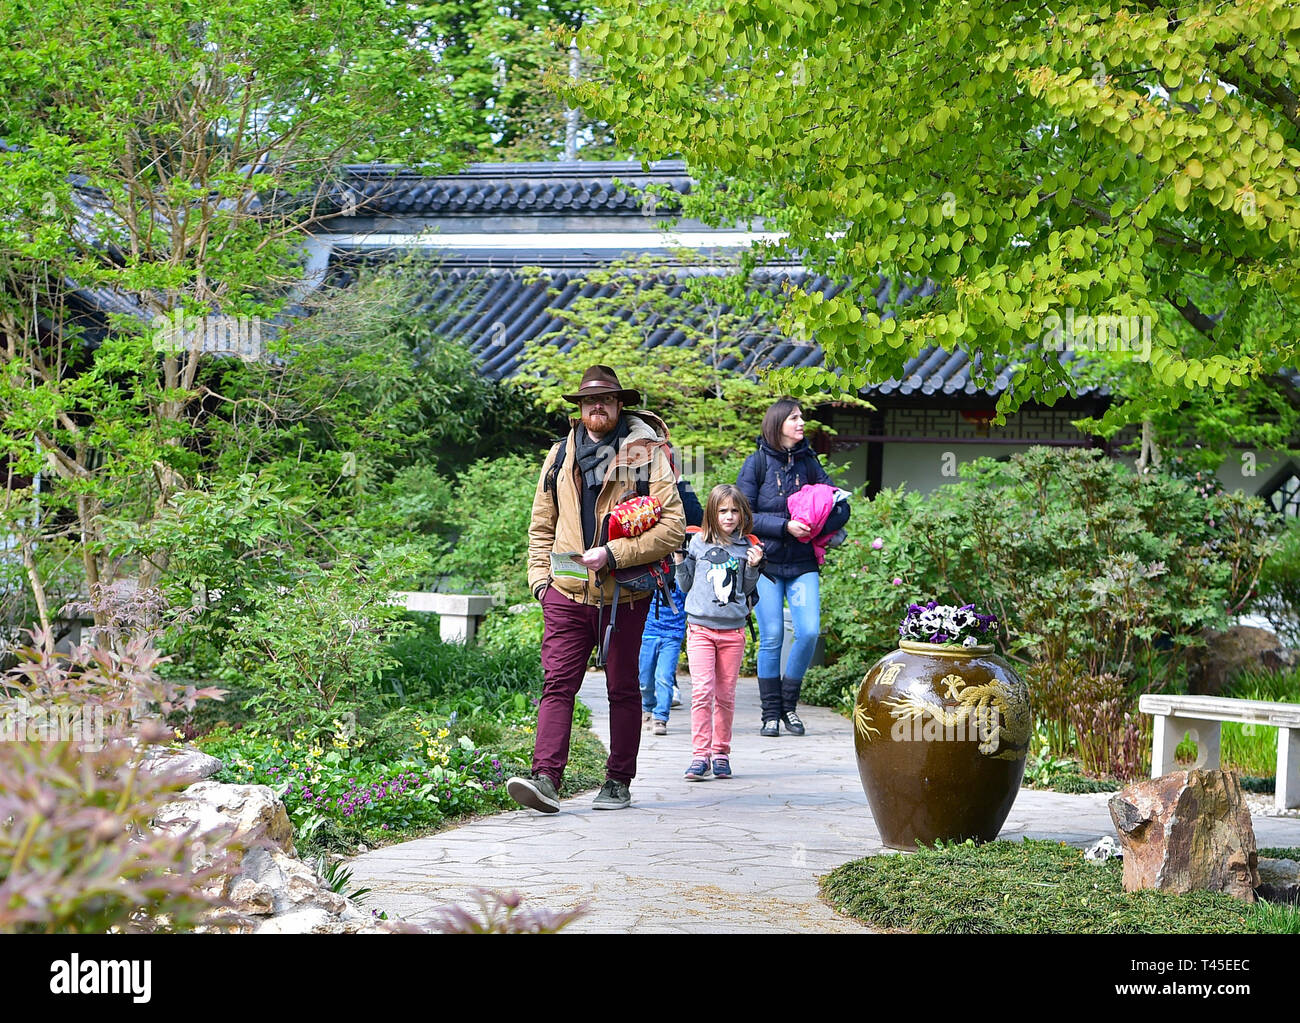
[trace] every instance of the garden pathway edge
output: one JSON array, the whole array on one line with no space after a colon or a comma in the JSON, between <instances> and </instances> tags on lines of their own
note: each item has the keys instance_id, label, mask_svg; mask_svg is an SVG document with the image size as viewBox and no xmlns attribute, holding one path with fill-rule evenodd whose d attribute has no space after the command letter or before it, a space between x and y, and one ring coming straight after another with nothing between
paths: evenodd
<instances>
[{"instance_id":1,"label":"garden pathway edge","mask_svg":"<svg viewBox=\"0 0 1300 1023\"><path fill-rule=\"evenodd\" d=\"M364 853L351 860L352 886L372 888L364 906L419 924L450 903L472 906L476 890L518 891L527 907L561 910L585 903L588 912L566 930L583 933L867 933L867 928L835 912L819 900L817 878L848 860L884 851L859 781L854 759L852 723L826 708L800 707L808 735L760 738L758 690L754 678L740 679L732 757L735 778L688 784L681 775L690 762L689 679L682 677L683 706L673 711L666 737L644 733L629 810L593 811L591 792L563 801L560 813L545 816L530 810L507 811L429 836ZM1106 804L1109 793L1078 795L1021 789L1000 838L1038 837L1082 846L1114 831ZM1254 825L1259 846L1300 845L1300 820L1255 816ZM608 743L608 709L602 674L588 673L579 697L592 709L593 729Z\"/></svg>"}]
</instances>

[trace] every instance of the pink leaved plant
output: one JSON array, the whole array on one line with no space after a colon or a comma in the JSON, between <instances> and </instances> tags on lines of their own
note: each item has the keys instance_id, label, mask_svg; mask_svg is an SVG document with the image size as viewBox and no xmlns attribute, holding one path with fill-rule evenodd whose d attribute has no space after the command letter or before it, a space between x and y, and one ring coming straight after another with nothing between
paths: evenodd
<instances>
[{"instance_id":1,"label":"pink leaved plant","mask_svg":"<svg viewBox=\"0 0 1300 1023\"><path fill-rule=\"evenodd\" d=\"M81 933L183 931L234 920L222 913L221 880L228 870L227 833L168 833L151 825L156 813L186 782L146 768L147 755L174 736L162 719L174 709L191 709L198 699L222 697L222 690L171 685L154 671L161 660L151 632L139 631L104 648L82 645L65 654L53 652L53 637L39 630L31 632L31 646L15 651L19 662L0 679L0 933Z\"/></svg>"}]
</instances>

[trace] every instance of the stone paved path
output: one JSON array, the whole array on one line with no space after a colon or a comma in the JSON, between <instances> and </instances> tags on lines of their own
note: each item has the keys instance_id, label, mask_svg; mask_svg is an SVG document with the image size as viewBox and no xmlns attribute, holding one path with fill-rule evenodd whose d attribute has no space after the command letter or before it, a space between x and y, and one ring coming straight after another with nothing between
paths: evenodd
<instances>
[{"instance_id":1,"label":"stone paved path","mask_svg":"<svg viewBox=\"0 0 1300 1023\"><path fill-rule=\"evenodd\" d=\"M432 836L371 851L350 861L355 885L373 888L365 905L417 923L445 904L471 902L474 889L518 890L526 904L564 910L586 901L590 912L568 929L574 932L864 933L866 929L834 912L818 900L817 876L848 860L883 850L854 766L851 722L821 707L800 708L809 733L802 737L758 737L759 705L755 679L740 680L730 780L686 783L681 775L690 760L689 681L682 676L683 706L673 711L667 737L644 734L630 810L592 811L590 794L564 801L559 814L543 815L527 810L508 812ZM1104 794L1074 795L1021 790L1000 837L1048 838L1083 845L1113 831ZM1258 845L1300 845L1300 820L1255 817ZM589 674L580 696L592 710L594 731L609 741L603 675Z\"/></svg>"}]
</instances>

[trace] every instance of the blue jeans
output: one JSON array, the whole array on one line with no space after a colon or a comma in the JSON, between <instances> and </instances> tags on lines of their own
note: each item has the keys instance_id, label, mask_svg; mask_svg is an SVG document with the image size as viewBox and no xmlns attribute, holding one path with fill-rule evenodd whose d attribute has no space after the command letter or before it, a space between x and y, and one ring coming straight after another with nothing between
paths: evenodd
<instances>
[{"instance_id":1,"label":"blue jeans","mask_svg":"<svg viewBox=\"0 0 1300 1023\"><path fill-rule=\"evenodd\" d=\"M789 602L794 633L784 676L793 680L802 680L814 654L820 631L819 572L811 571L789 580L760 576L758 584L759 599L754 608L760 634L760 641L757 656L757 672L760 679L781 678L780 660L784 635L783 603Z\"/></svg>"},{"instance_id":2,"label":"blue jeans","mask_svg":"<svg viewBox=\"0 0 1300 1023\"><path fill-rule=\"evenodd\" d=\"M647 634L643 638L640 652L639 669L643 711L652 713L654 719L666 722L669 718L673 689L682 646L683 636L658 636Z\"/></svg>"}]
</instances>

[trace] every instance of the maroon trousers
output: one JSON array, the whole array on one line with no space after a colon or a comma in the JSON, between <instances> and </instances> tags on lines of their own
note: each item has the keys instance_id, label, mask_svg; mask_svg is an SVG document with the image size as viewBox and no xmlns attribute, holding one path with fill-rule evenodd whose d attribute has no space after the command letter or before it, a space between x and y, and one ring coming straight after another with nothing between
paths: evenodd
<instances>
[{"instance_id":1,"label":"maroon trousers","mask_svg":"<svg viewBox=\"0 0 1300 1023\"><path fill-rule=\"evenodd\" d=\"M574 602L551 586L543 592L544 633L540 652L545 679L539 710L532 771L550 777L559 788L568 759L574 704L593 651L602 640L613 609ZM650 599L641 599L619 606L605 666L610 722L610 753L606 763L606 777L628 785L635 775L641 732L641 696L639 682L639 652Z\"/></svg>"}]
</instances>

